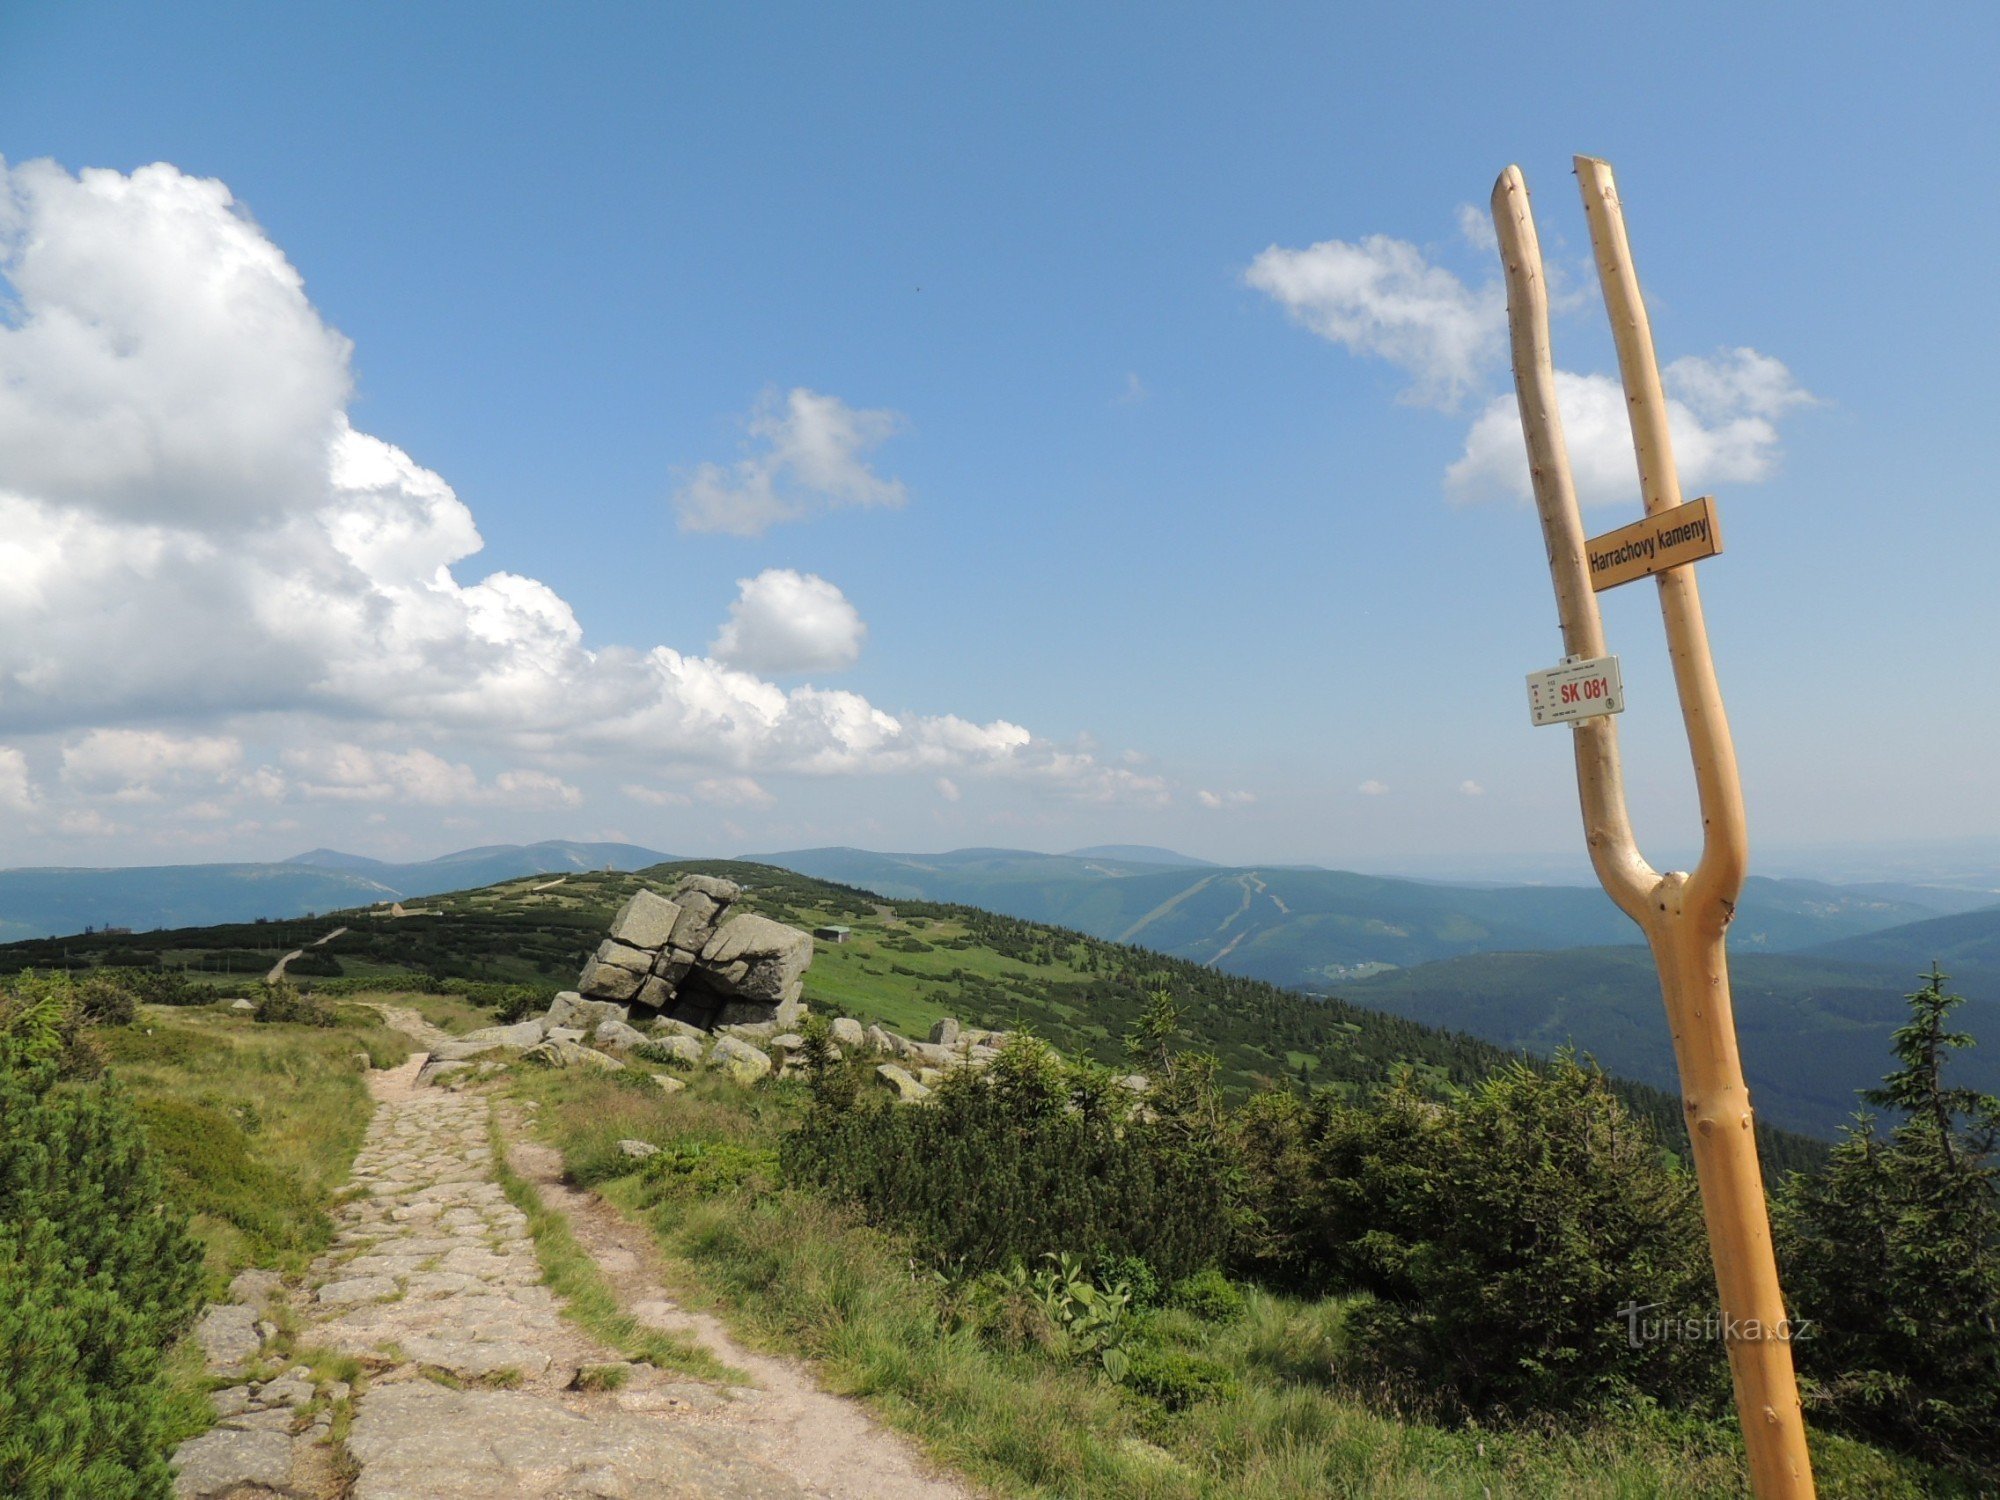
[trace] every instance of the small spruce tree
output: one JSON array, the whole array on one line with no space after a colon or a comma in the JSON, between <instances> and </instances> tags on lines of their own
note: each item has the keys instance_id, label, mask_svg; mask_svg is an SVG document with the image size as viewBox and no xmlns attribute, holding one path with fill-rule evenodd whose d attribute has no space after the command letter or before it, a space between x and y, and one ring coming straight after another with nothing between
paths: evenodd
<instances>
[{"instance_id":1,"label":"small spruce tree","mask_svg":"<svg viewBox=\"0 0 2000 1500\"><path fill-rule=\"evenodd\" d=\"M1950 1014L1961 1002L1935 964L1920 990L1908 996L1911 1017L1891 1038L1898 1065L1864 1099L1901 1115L1885 1140L1866 1114L1848 1129L1823 1172L1790 1177L1778 1199L1777 1223L1788 1291L1800 1316L1812 1321L1797 1349L1812 1406L1823 1420L1865 1436L1993 1473L2000 1464L2000 1175L1992 1152L2000 1125L2000 1098L1945 1083L1944 1066L1952 1052L1973 1045L1970 1035L1950 1029Z\"/></svg>"}]
</instances>

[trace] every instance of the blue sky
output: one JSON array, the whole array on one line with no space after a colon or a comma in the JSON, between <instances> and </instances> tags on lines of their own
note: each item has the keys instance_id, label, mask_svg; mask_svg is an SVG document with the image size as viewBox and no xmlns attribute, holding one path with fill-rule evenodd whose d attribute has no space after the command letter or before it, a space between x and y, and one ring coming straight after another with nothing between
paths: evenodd
<instances>
[{"instance_id":1,"label":"blue sky","mask_svg":"<svg viewBox=\"0 0 2000 1500\"><path fill-rule=\"evenodd\" d=\"M1566 730L1529 728L1521 677L1560 654L1534 515L1506 490L1503 441L1468 458L1469 434L1510 390L1493 345L1494 256L1461 221L1511 160L1528 172L1550 257L1574 294L1556 327L1559 364L1584 378L1613 368L1568 159L1583 150L1615 163L1663 358L1695 393L1728 548L1701 576L1762 847L2000 836L1990 458L1997 361L1990 11L1811 8L1172 7L128 6L17 3L0 10L0 210L17 410L0 409L0 493L29 552L0 608L0 864L275 857L321 842L397 856L496 838L618 835L677 852L1152 841L1207 856L1447 872L1578 847ZM1696 825L1651 592L1643 583L1608 599L1636 821L1656 858L1675 857ZM298 448L339 415L409 464L366 493L378 551L305 564L343 524ZM1608 483L1592 531L1636 517L1636 482ZM248 257L254 287L200 291L215 257ZM447 565L461 594L391 574L414 557ZM103 345L69 368L58 313ZM133 189L75 174L171 164ZM495 572L544 588L478 593Z\"/></svg>"}]
</instances>

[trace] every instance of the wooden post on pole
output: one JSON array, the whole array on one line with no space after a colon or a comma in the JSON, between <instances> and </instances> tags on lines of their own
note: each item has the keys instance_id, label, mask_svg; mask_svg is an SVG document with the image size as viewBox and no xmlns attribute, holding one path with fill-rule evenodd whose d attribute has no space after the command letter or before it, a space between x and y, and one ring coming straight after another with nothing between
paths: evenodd
<instances>
[{"instance_id":1,"label":"wooden post on pole","mask_svg":"<svg viewBox=\"0 0 2000 1500\"><path fill-rule=\"evenodd\" d=\"M1608 894L1644 931L1660 974L1716 1277L1723 1329L1755 1497L1806 1500L1814 1489L1755 1140L1751 1104L1739 1061L1724 943L1747 867L1747 829L1734 751L1708 643L1693 567L1680 565L1656 575L1671 661L1695 771L1703 829L1702 854L1693 874L1655 871L1637 849L1625 802L1614 716L1577 720L1572 730L1586 839L1594 868ZM1523 174L1510 166L1494 187L1492 208L1505 269L1514 376L1566 653L1581 658L1607 654L1556 397L1543 265ZM1602 161L1578 157L1576 165L1628 402L1646 512L1654 514L1682 504L1658 368L1611 169Z\"/></svg>"}]
</instances>

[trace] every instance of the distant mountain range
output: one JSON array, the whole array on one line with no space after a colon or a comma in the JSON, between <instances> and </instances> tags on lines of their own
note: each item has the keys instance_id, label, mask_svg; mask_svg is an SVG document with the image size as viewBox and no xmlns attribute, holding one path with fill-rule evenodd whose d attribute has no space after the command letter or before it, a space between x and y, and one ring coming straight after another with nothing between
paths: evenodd
<instances>
[{"instance_id":1,"label":"distant mountain range","mask_svg":"<svg viewBox=\"0 0 2000 1500\"><path fill-rule=\"evenodd\" d=\"M1171 866L1085 850L1063 857L971 849L946 855L885 855L835 848L763 856L766 862L896 897L960 902L1149 947L1235 972L1544 1053L1572 1043L1615 1073L1670 1089L1678 1086L1657 978L1634 925L1595 887L1446 885L1319 870ZM1937 958L1970 1000L1960 1019L1982 1044L1953 1061L1958 1082L2000 1092L2000 906L1961 910L1981 893L1879 882L1856 886L1752 877L1731 930L1732 977L1744 1057L1768 1117L1822 1136L1834 1133L1858 1108L1857 1090L1878 1083L1889 1062L1889 1040L1920 971Z\"/></svg>"},{"instance_id":2,"label":"distant mountain range","mask_svg":"<svg viewBox=\"0 0 2000 1500\"><path fill-rule=\"evenodd\" d=\"M752 856L799 873L867 888L887 898L958 902L1151 948L1290 987L1324 990L1382 970L1477 952L1560 949L1637 943L1637 930L1597 887L1456 885L1287 866L1225 867L1196 863L1166 851L1117 848L1052 855L997 849L970 849L935 855L875 853L851 848L827 848ZM1864 890L1805 880L1753 877L1746 886L1731 937L1736 952L1788 952L1939 916L1950 907L1928 903L1915 888L1876 885Z\"/></svg>"},{"instance_id":3,"label":"distant mountain range","mask_svg":"<svg viewBox=\"0 0 2000 1500\"><path fill-rule=\"evenodd\" d=\"M117 869L35 868L0 871L0 941L82 932L87 927L121 926L141 930L281 918L479 886L531 874L602 869L632 870L676 857L629 844L550 841L536 844L485 846L418 863L396 864L320 848L284 862L137 867Z\"/></svg>"},{"instance_id":4,"label":"distant mountain range","mask_svg":"<svg viewBox=\"0 0 2000 1500\"><path fill-rule=\"evenodd\" d=\"M1445 884L1304 867L1222 867L1152 846L1111 845L1052 854L994 848L907 855L836 847L752 856L760 862L871 891L888 900L957 902L1163 952L1194 962L1542 1052L1572 1043L1617 1073L1670 1089L1676 1078L1656 980L1635 928L1594 886ZM1732 971L1745 1058L1766 1109L1792 1127L1829 1135L1854 1111L1856 1090L1880 1079L1906 994L1934 958L1971 1000L1963 1019L1983 1045L1953 1063L1965 1083L2000 1092L2000 905L1963 909L1986 892L1882 882L1852 885L1754 877L1747 884L1731 934ZM473 848L420 863L395 864L321 848L280 863L0 871L0 941L75 933L92 926L175 927L282 918L473 888L528 875L647 867L675 857L629 844L553 842Z\"/></svg>"}]
</instances>

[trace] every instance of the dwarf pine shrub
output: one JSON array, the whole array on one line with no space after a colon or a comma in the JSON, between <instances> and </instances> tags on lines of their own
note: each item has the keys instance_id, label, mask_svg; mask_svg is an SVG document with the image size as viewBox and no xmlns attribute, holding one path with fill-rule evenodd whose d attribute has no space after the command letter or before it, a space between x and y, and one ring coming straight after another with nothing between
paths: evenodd
<instances>
[{"instance_id":1,"label":"dwarf pine shrub","mask_svg":"<svg viewBox=\"0 0 2000 1500\"><path fill-rule=\"evenodd\" d=\"M1354 1372L1408 1403L1450 1415L1580 1415L1646 1398L1699 1408L1719 1398L1725 1366L1721 1345L1688 1339L1633 1340L1623 1308L1645 1304L1655 1317L1700 1326L1714 1305L1695 1182L1672 1167L1647 1125L1627 1114L1599 1072L1561 1055L1545 1073L1520 1064L1449 1100L1426 1099L1408 1080L1390 1088L1370 1109L1324 1109L1308 1144L1319 1182L1301 1219L1323 1237L1312 1256L1339 1285L1375 1293L1349 1317Z\"/></svg>"},{"instance_id":2,"label":"dwarf pine shrub","mask_svg":"<svg viewBox=\"0 0 2000 1500\"><path fill-rule=\"evenodd\" d=\"M161 1184L124 1095L108 1080L62 1083L60 1029L47 992L22 1003L18 994L0 1003L0 1494L27 1500L75 1497L165 1497L172 1486L161 1449L166 1417L161 1372L164 1347L188 1324L197 1307L202 1254L180 1218L163 1210Z\"/></svg>"},{"instance_id":3,"label":"dwarf pine shrub","mask_svg":"<svg viewBox=\"0 0 2000 1500\"><path fill-rule=\"evenodd\" d=\"M820 1102L783 1144L786 1175L857 1202L876 1220L912 1231L940 1263L960 1262L975 1270L1032 1262L1053 1251L1071 1251L1096 1263L1122 1256L1141 1257L1169 1282L1220 1262L1228 1249L1229 1220L1225 1175L1164 1122L1075 1109L1066 1068L1047 1048L1021 1037L984 1074L965 1070L950 1075L922 1107L896 1106L876 1096L842 1106Z\"/></svg>"}]
</instances>

